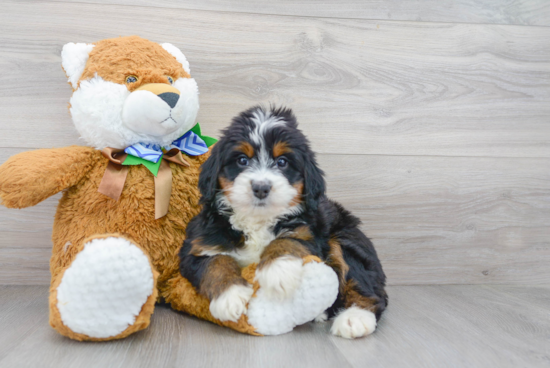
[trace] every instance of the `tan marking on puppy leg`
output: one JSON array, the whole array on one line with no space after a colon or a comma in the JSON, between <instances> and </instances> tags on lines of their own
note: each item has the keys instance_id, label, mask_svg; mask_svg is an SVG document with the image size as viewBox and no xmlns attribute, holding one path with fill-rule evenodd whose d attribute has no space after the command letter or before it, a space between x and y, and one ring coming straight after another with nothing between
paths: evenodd
<instances>
[{"instance_id":1,"label":"tan marking on puppy leg","mask_svg":"<svg viewBox=\"0 0 550 368\"><path fill-rule=\"evenodd\" d=\"M235 260L229 256L225 255L215 255L208 265L199 287L199 292L212 300L216 298L233 285L239 285L246 286L247 284L246 280L242 278L240 268Z\"/></svg>"},{"instance_id":2,"label":"tan marking on puppy leg","mask_svg":"<svg viewBox=\"0 0 550 368\"><path fill-rule=\"evenodd\" d=\"M198 238L191 241L192 246L190 251L189 253L194 256L213 256L223 252L223 251L222 247L218 246L210 245L206 245L202 243L203 239L202 238Z\"/></svg>"},{"instance_id":3,"label":"tan marking on puppy leg","mask_svg":"<svg viewBox=\"0 0 550 368\"><path fill-rule=\"evenodd\" d=\"M273 157L278 157L286 153L288 153L292 152L292 150L288 145L286 142L277 142L273 147Z\"/></svg>"},{"instance_id":4,"label":"tan marking on puppy leg","mask_svg":"<svg viewBox=\"0 0 550 368\"><path fill-rule=\"evenodd\" d=\"M342 293L344 300L344 305L346 309L355 306L372 312L376 314L378 308L377 304L380 302L380 298L374 295L369 297L361 295L357 290L357 283L353 280L349 280L345 285L343 289Z\"/></svg>"},{"instance_id":5,"label":"tan marking on puppy leg","mask_svg":"<svg viewBox=\"0 0 550 368\"><path fill-rule=\"evenodd\" d=\"M236 147L236 151L239 151L243 153L248 157L250 158L254 156L254 149L251 144L245 141L243 141Z\"/></svg>"},{"instance_id":6,"label":"tan marking on puppy leg","mask_svg":"<svg viewBox=\"0 0 550 368\"><path fill-rule=\"evenodd\" d=\"M309 241L313 239L313 235L310 230L309 226L305 225L297 227L295 230L289 233L288 237L305 241Z\"/></svg>"},{"instance_id":7,"label":"tan marking on puppy leg","mask_svg":"<svg viewBox=\"0 0 550 368\"><path fill-rule=\"evenodd\" d=\"M336 239L331 238L328 243L330 248L328 256L326 262L330 267L334 269L337 274L339 278L340 292L344 295L343 291L346 285L346 278L349 268L343 257L343 252L340 243Z\"/></svg>"},{"instance_id":8,"label":"tan marking on puppy leg","mask_svg":"<svg viewBox=\"0 0 550 368\"><path fill-rule=\"evenodd\" d=\"M258 269L265 267L270 264L277 259L283 256L288 255L294 256L298 258L302 258L311 254L302 244L295 240L287 238L282 238L280 239L276 239L269 244L264 250L261 256L259 266L258 264Z\"/></svg>"}]
</instances>

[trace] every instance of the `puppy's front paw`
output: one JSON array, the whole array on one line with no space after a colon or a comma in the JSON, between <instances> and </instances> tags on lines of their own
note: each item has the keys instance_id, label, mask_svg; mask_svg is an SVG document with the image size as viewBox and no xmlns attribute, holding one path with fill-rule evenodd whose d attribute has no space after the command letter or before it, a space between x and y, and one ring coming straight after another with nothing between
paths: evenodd
<instances>
[{"instance_id":1,"label":"puppy's front paw","mask_svg":"<svg viewBox=\"0 0 550 368\"><path fill-rule=\"evenodd\" d=\"M371 312L357 307L351 307L340 314L336 317L331 328L331 333L334 335L350 339L356 338L368 335L374 332L377 324L375 315Z\"/></svg>"},{"instance_id":2,"label":"puppy's front paw","mask_svg":"<svg viewBox=\"0 0 550 368\"><path fill-rule=\"evenodd\" d=\"M233 285L219 296L210 302L210 311L213 317L222 321L230 321L237 322L242 314L246 312L247 304L253 293L253 288L249 285L245 286L241 285Z\"/></svg>"},{"instance_id":3,"label":"puppy's front paw","mask_svg":"<svg viewBox=\"0 0 550 368\"><path fill-rule=\"evenodd\" d=\"M303 267L303 259L291 256L284 256L275 260L256 271L255 281L256 279L268 298L282 300L291 297L300 284L302 276Z\"/></svg>"}]
</instances>

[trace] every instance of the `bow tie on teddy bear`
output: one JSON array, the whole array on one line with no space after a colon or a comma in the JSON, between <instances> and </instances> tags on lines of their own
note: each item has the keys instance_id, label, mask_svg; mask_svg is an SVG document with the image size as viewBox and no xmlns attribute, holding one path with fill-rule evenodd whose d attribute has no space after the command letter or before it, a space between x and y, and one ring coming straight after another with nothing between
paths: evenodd
<instances>
[{"instance_id":1,"label":"bow tie on teddy bear","mask_svg":"<svg viewBox=\"0 0 550 368\"><path fill-rule=\"evenodd\" d=\"M201 134L200 126L197 122L196 126L166 147L155 144L148 144L138 143L123 149L119 149L108 147L102 150L102 154L110 160L98 189L99 192L115 200L119 199L125 184L129 166L142 164L154 175L155 191L155 220L167 215L172 187L172 173L168 161L183 166L191 166L183 157L182 152L192 156L197 156L208 152L208 147L215 143L216 139Z\"/></svg>"}]
</instances>

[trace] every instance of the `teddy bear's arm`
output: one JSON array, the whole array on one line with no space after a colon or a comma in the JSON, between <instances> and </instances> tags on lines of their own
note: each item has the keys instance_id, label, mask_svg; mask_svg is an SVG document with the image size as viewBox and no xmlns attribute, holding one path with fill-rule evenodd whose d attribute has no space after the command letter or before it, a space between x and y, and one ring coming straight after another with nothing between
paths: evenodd
<instances>
[{"instance_id":1,"label":"teddy bear's arm","mask_svg":"<svg viewBox=\"0 0 550 368\"><path fill-rule=\"evenodd\" d=\"M0 202L7 207L14 208L22 208L35 205L49 197L78 183L92 167L97 156L96 151L89 147L72 146L56 149L40 149L21 153L13 156L0 166Z\"/></svg>"}]
</instances>

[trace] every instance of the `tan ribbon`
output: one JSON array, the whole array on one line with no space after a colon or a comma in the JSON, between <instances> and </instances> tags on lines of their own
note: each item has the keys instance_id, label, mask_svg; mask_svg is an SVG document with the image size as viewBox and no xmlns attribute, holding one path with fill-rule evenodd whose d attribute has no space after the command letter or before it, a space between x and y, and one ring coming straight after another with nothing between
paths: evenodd
<instances>
[{"instance_id":1,"label":"tan ribbon","mask_svg":"<svg viewBox=\"0 0 550 368\"><path fill-rule=\"evenodd\" d=\"M169 151L164 152L157 176L154 177L155 189L155 219L159 219L167 214L171 195L172 183L172 172L168 161L175 163L179 165L189 167L190 165L183 157L182 153L178 149L174 148ZM123 150L108 147L102 150L102 153L109 161L103 177L98 189L99 192L115 200L119 199L123 190L127 175L130 167L122 165L127 155Z\"/></svg>"}]
</instances>

